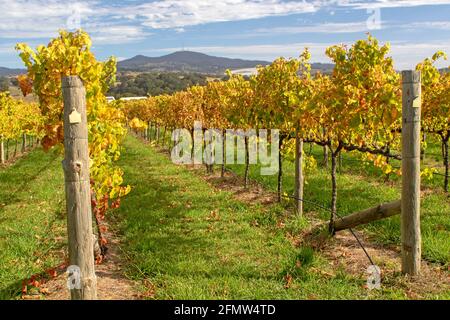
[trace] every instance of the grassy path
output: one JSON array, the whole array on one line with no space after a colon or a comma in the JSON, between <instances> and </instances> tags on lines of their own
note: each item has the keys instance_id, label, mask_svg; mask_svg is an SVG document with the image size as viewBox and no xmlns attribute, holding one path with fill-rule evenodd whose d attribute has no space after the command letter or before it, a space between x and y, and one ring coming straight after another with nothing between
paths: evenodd
<instances>
[{"instance_id":1,"label":"grassy path","mask_svg":"<svg viewBox=\"0 0 450 320\"><path fill-rule=\"evenodd\" d=\"M278 218L285 212L285 208L278 205L253 205L237 200L233 193L215 189L197 172L172 164L167 157L129 135L125 142L125 151L120 161L125 173L126 182L134 187L132 193L124 199L120 208L110 214L110 221L121 234L120 251L126 260L124 268L126 275L140 283L139 296L154 299L372 299L380 298L397 299L409 298L409 288L398 275L389 274L380 291L368 291L365 287L366 273L348 273L344 265L309 247L295 246L286 235L300 230L308 224L302 220L288 220L282 228L277 225ZM0 299L15 298L19 294L22 280L65 261L66 248L63 176L59 156L37 149L8 168L0 170ZM450 298L450 291L441 291L421 294L421 298ZM99 268L98 277L111 277ZM110 267L119 270L119 265Z\"/></svg>"},{"instance_id":2,"label":"grassy path","mask_svg":"<svg viewBox=\"0 0 450 320\"><path fill-rule=\"evenodd\" d=\"M28 278L32 275L59 264L64 260L65 234L64 184L60 158L52 153L45 153L40 149L32 152L9 167L0 170L0 299L8 299L17 295L20 291L22 280Z\"/></svg>"},{"instance_id":3,"label":"grassy path","mask_svg":"<svg viewBox=\"0 0 450 320\"><path fill-rule=\"evenodd\" d=\"M123 203L116 216L123 217L122 230L126 237L124 242L134 265L130 272L137 278L146 277L150 283L150 291L154 291L154 299L198 299L307 298L314 294L324 298L339 297L343 298L364 295L360 282L353 280L348 281L340 278L329 280L304 268L302 274L304 281L299 281L293 284L291 289L286 290L284 277L288 269L295 268L297 259L315 260L308 255L301 257L283 235L269 233L263 228L253 227L250 223L265 213L261 208L253 207L234 201L231 194L213 190L199 177L185 168L172 165L167 157L142 144L131 136L126 142L126 151L121 161L126 174L126 182L136 187ZM304 261L313 264L315 261Z\"/></svg>"},{"instance_id":4,"label":"grassy path","mask_svg":"<svg viewBox=\"0 0 450 320\"><path fill-rule=\"evenodd\" d=\"M350 275L341 268L337 269L319 253L307 247L295 248L286 237L285 229L273 228L273 221L269 219L281 208L277 206L253 206L237 201L231 193L214 189L198 175L184 167L173 165L166 155L161 154L133 137L128 137L125 144L126 151L120 162L126 173L126 182L134 187L132 192L123 202L121 208L113 214L121 221L121 230L125 237L124 244L129 260L128 274L136 280L145 280L147 297L158 299L327 299L406 298L404 290L393 286L371 292L364 288L366 278Z\"/></svg>"},{"instance_id":5,"label":"grassy path","mask_svg":"<svg viewBox=\"0 0 450 320\"><path fill-rule=\"evenodd\" d=\"M359 162L356 154L345 154L345 159L343 167L343 173L337 175L338 189L338 213L343 216L358 211L401 198L401 187L398 177L391 177L391 183L386 183L380 170L363 164ZM423 244L423 256L427 261L439 263L450 267L450 205L449 196L443 192L440 184L442 180L437 177L431 183L427 180L422 181L423 197L421 208L421 225ZM322 205L329 208L331 199L331 181L328 171L320 167L306 174L305 199ZM385 245L392 245L400 247L400 217L396 216L369 224L361 228L371 235L371 241ZM250 178L255 180L269 190L276 191L277 187L277 176L260 176L260 165L252 165L250 169ZM293 194L295 174L294 164L286 159L283 163L284 169L283 187L286 194ZM305 202L305 215L317 211L325 221L329 218L329 212L319 209L309 202ZM237 174L243 177L245 167L241 165L231 165L227 167ZM320 149L316 147L315 152L319 153Z\"/></svg>"}]
</instances>

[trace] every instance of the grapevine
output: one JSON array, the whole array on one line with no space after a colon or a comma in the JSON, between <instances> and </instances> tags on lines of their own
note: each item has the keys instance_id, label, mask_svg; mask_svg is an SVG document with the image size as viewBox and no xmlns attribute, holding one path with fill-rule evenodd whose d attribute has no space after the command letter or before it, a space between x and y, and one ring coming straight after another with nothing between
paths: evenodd
<instances>
[{"instance_id":1,"label":"grapevine","mask_svg":"<svg viewBox=\"0 0 450 320\"><path fill-rule=\"evenodd\" d=\"M88 120L90 168L92 199L92 208L98 223L102 221L108 208L118 208L121 198L130 192L131 188L123 185L123 171L114 164L119 158L121 151L120 145L126 132L124 125L125 117L115 103L107 104L105 96L106 92L115 79L116 65L116 60L112 58L105 62L98 62L91 50L91 41L89 35L85 32L80 30L76 32L60 31L59 36L51 41L47 46L39 46L34 52L27 44L18 44L16 48L28 70L28 82L32 83L35 95L39 98L39 105L45 122L42 143L45 150L52 148L61 148L63 144L63 125L62 120L63 104L61 86L61 80L62 76L77 75L81 78L86 89ZM104 250L107 241L103 234L107 228L99 225L99 242ZM25 82L24 78L21 83ZM30 91L21 89L26 92Z\"/></svg>"}]
</instances>

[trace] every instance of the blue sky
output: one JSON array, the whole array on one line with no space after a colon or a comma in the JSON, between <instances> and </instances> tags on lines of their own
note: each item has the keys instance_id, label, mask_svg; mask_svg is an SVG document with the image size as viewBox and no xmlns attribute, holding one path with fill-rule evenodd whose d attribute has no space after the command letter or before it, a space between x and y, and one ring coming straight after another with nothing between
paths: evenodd
<instances>
[{"instance_id":1,"label":"blue sky","mask_svg":"<svg viewBox=\"0 0 450 320\"><path fill-rule=\"evenodd\" d=\"M254 59L272 60L278 56L297 57L304 47L309 47L312 53L312 60L316 62L330 62L324 52L328 46L341 43L348 44L365 37L368 31L383 42L391 42L391 53L398 69L412 68L419 62L440 49L450 54L450 0L285 0L196 0L112 1L88 0L84 1L40 0L0 0L0 66L13 67L23 67L14 49L15 42L25 42L33 46L46 43L62 28L72 30L80 26L91 34L94 45L93 49L100 60L114 54L120 60L139 54L157 56L184 49L220 56ZM449 66L450 62L442 62L440 66Z\"/></svg>"}]
</instances>

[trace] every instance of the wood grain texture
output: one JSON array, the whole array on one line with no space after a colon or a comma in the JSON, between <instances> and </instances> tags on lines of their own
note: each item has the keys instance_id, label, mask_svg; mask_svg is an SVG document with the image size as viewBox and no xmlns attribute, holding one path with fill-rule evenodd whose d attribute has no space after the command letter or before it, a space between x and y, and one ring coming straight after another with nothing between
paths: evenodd
<instances>
[{"instance_id":1,"label":"wood grain texture","mask_svg":"<svg viewBox=\"0 0 450 320\"><path fill-rule=\"evenodd\" d=\"M334 224L334 228L335 232L347 229L352 228L375 221L379 220L396 215L401 214L401 200L397 200L389 203L381 204L375 207L371 208L358 212L352 214L336 220Z\"/></svg>"},{"instance_id":2,"label":"wood grain texture","mask_svg":"<svg viewBox=\"0 0 450 320\"><path fill-rule=\"evenodd\" d=\"M303 141L300 137L297 129L296 139L295 162L295 186L294 192L296 207L296 213L299 217L303 216L303 206L304 186L303 163Z\"/></svg>"},{"instance_id":3,"label":"wood grain texture","mask_svg":"<svg viewBox=\"0 0 450 320\"><path fill-rule=\"evenodd\" d=\"M5 157L6 159L5 155L4 140L3 138L2 138L0 138L0 163L3 164L5 163Z\"/></svg>"},{"instance_id":4,"label":"wood grain texture","mask_svg":"<svg viewBox=\"0 0 450 320\"><path fill-rule=\"evenodd\" d=\"M71 296L72 300L90 300L97 299L96 277L94 266L93 237L89 169L88 138L86 107L86 93L81 81L76 75L62 78L62 87L64 102L64 135L65 157L63 164L65 179L66 205L68 218L67 222L70 265L77 265L81 271L81 289L71 289ZM71 124L68 117L74 109L81 114L81 122Z\"/></svg>"},{"instance_id":5,"label":"wood grain texture","mask_svg":"<svg viewBox=\"0 0 450 320\"><path fill-rule=\"evenodd\" d=\"M421 76L419 71L405 71L402 73L403 79L402 130L402 210L401 228L402 250L402 272L411 275L416 275L420 273L421 259L421 241L420 218L420 170L421 138Z\"/></svg>"}]
</instances>

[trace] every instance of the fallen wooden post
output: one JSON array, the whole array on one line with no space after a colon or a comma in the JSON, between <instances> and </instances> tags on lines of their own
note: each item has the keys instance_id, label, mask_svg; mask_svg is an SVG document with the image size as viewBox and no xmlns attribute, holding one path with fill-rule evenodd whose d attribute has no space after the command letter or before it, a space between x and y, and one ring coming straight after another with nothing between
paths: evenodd
<instances>
[{"instance_id":1,"label":"fallen wooden post","mask_svg":"<svg viewBox=\"0 0 450 320\"><path fill-rule=\"evenodd\" d=\"M399 215L401 212L401 200L397 200L389 203L381 204L375 207L371 208L358 212L352 214L336 220L334 223L334 229L336 232L355 227L375 221L379 220L396 215Z\"/></svg>"}]
</instances>

